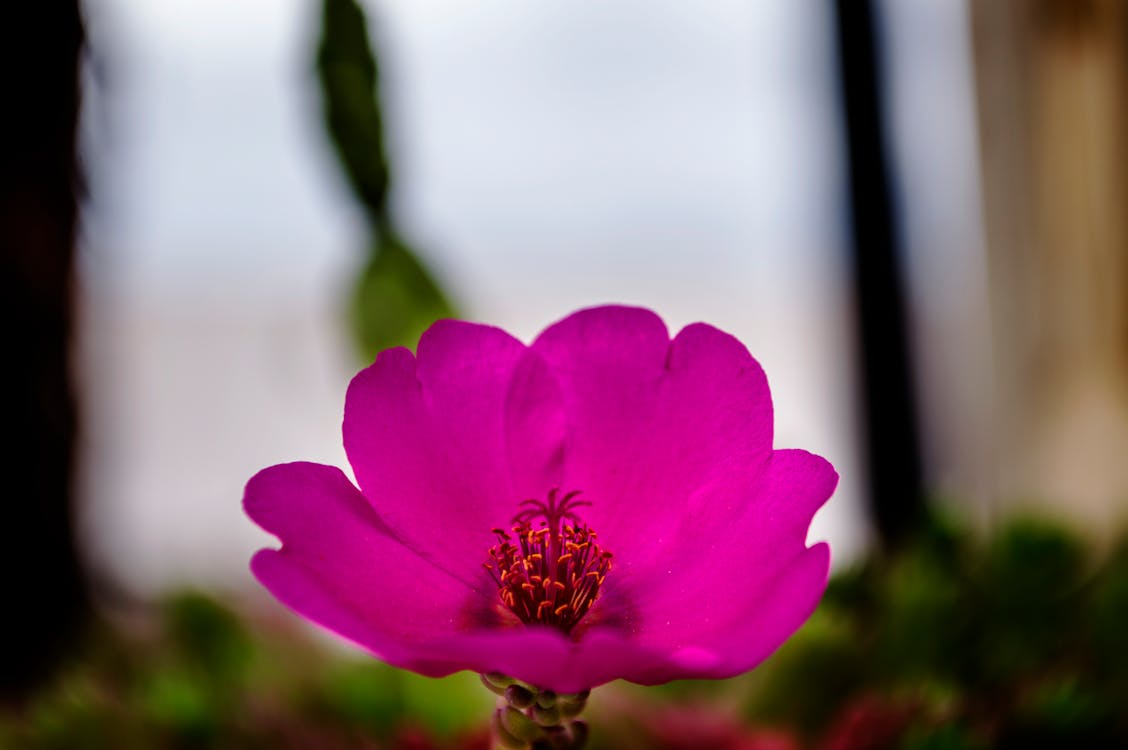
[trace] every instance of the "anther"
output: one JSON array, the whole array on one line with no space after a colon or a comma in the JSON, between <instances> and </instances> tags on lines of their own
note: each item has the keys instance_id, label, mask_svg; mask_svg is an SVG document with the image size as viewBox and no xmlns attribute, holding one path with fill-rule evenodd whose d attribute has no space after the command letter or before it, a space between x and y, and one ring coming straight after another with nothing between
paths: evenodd
<instances>
[{"instance_id":1,"label":"anther","mask_svg":"<svg viewBox=\"0 0 1128 750\"><path fill-rule=\"evenodd\" d=\"M512 535L495 528L499 542L489 550L491 561L484 564L497 584L502 603L527 624L550 625L567 633L589 611L599 594L600 587L611 568L611 554L602 550L596 541L596 535L577 514L576 508L591 506L588 502L575 500L579 492L570 492L562 496L557 488L548 493L547 502L530 499L519 504L520 509L513 520Z\"/></svg>"}]
</instances>

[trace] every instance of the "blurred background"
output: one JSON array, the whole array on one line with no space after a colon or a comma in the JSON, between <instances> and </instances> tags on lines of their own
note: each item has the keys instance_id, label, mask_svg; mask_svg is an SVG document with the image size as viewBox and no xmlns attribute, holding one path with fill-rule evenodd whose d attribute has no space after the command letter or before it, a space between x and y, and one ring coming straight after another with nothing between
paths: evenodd
<instances>
[{"instance_id":1,"label":"blurred background","mask_svg":"<svg viewBox=\"0 0 1128 750\"><path fill-rule=\"evenodd\" d=\"M254 584L246 565L253 550L275 543L241 513L243 483L262 466L301 459L346 466L339 428L347 381L383 347L413 343L434 318L455 316L500 326L526 340L576 308L610 302L650 306L675 330L702 319L738 336L767 370L774 397L777 447L803 447L829 458L843 478L810 534L833 545L835 580L816 618L760 671L720 685L688 683L650 692L614 685L591 713L597 747L1023 747L1034 737L1068 746L1128 746L1128 545L1128 230L1124 131L1128 68L1128 8L1116 0L788 2L635 0L465 3L453 0L89 1L12 12L3 66L19 106L4 128L2 231L10 389L11 541L2 552L15 602L4 657L0 747L486 747L490 697L471 675L431 682L360 660L298 624Z\"/></svg>"}]
</instances>

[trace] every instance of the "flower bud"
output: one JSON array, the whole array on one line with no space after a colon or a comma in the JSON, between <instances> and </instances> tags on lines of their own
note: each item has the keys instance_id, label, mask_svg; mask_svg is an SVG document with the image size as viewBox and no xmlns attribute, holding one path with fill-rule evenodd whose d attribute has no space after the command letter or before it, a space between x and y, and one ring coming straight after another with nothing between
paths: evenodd
<instances>
[{"instance_id":1,"label":"flower bud","mask_svg":"<svg viewBox=\"0 0 1128 750\"><path fill-rule=\"evenodd\" d=\"M586 702L591 692L590 688L576 693L567 693L558 695L559 700L567 703Z\"/></svg>"},{"instance_id":2,"label":"flower bud","mask_svg":"<svg viewBox=\"0 0 1128 750\"><path fill-rule=\"evenodd\" d=\"M533 692L518 684L513 684L505 688L503 695L508 704L517 709L526 709L533 705L536 697Z\"/></svg>"},{"instance_id":3,"label":"flower bud","mask_svg":"<svg viewBox=\"0 0 1128 750\"><path fill-rule=\"evenodd\" d=\"M529 745L529 743L513 735L507 730L502 721L501 717L503 709L499 709L492 714L491 722L492 732L497 741L501 746L510 750L525 750Z\"/></svg>"},{"instance_id":4,"label":"flower bud","mask_svg":"<svg viewBox=\"0 0 1128 750\"><path fill-rule=\"evenodd\" d=\"M512 707L507 706L498 709L497 714L501 725L509 735L526 743L541 738L544 733L541 727L522 712Z\"/></svg>"},{"instance_id":5,"label":"flower bud","mask_svg":"<svg viewBox=\"0 0 1128 750\"><path fill-rule=\"evenodd\" d=\"M576 717L583 711L586 706L586 701L567 702L563 701L558 702L557 707L563 719L571 719Z\"/></svg>"},{"instance_id":6,"label":"flower bud","mask_svg":"<svg viewBox=\"0 0 1128 750\"><path fill-rule=\"evenodd\" d=\"M559 707L554 705L548 709L544 707L538 702L532 709L532 716L536 723L543 727L553 726L558 724L561 719L561 713Z\"/></svg>"},{"instance_id":7,"label":"flower bud","mask_svg":"<svg viewBox=\"0 0 1128 750\"><path fill-rule=\"evenodd\" d=\"M482 684L492 692L500 696L504 696L506 688L513 684L515 680L499 673L482 673L480 677Z\"/></svg>"}]
</instances>

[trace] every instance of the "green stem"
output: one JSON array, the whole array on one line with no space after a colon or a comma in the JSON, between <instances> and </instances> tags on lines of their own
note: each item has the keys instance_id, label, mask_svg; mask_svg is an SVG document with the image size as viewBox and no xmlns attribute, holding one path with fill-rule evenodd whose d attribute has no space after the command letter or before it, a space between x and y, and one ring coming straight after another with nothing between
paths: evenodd
<instances>
[{"instance_id":1,"label":"green stem","mask_svg":"<svg viewBox=\"0 0 1128 750\"><path fill-rule=\"evenodd\" d=\"M577 718L584 709L590 690L572 694L561 694L539 688L503 675L490 673L481 675L482 683L500 698L492 719L493 734L499 746L511 750L580 750L586 743L588 735L587 723Z\"/></svg>"}]
</instances>

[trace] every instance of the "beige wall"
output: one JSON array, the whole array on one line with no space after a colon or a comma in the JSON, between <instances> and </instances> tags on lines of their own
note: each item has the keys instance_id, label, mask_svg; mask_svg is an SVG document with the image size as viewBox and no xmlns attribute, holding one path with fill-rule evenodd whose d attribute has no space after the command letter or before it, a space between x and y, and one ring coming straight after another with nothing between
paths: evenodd
<instances>
[{"instance_id":1,"label":"beige wall","mask_svg":"<svg viewBox=\"0 0 1128 750\"><path fill-rule=\"evenodd\" d=\"M1066 509L1095 528L1115 528L1108 520L1128 521L1128 235L1126 231L1126 92L1128 88L1128 20L1123 3L1112 0L973 0L971 17L975 57L995 385L995 494L1005 504L1023 500Z\"/></svg>"}]
</instances>

